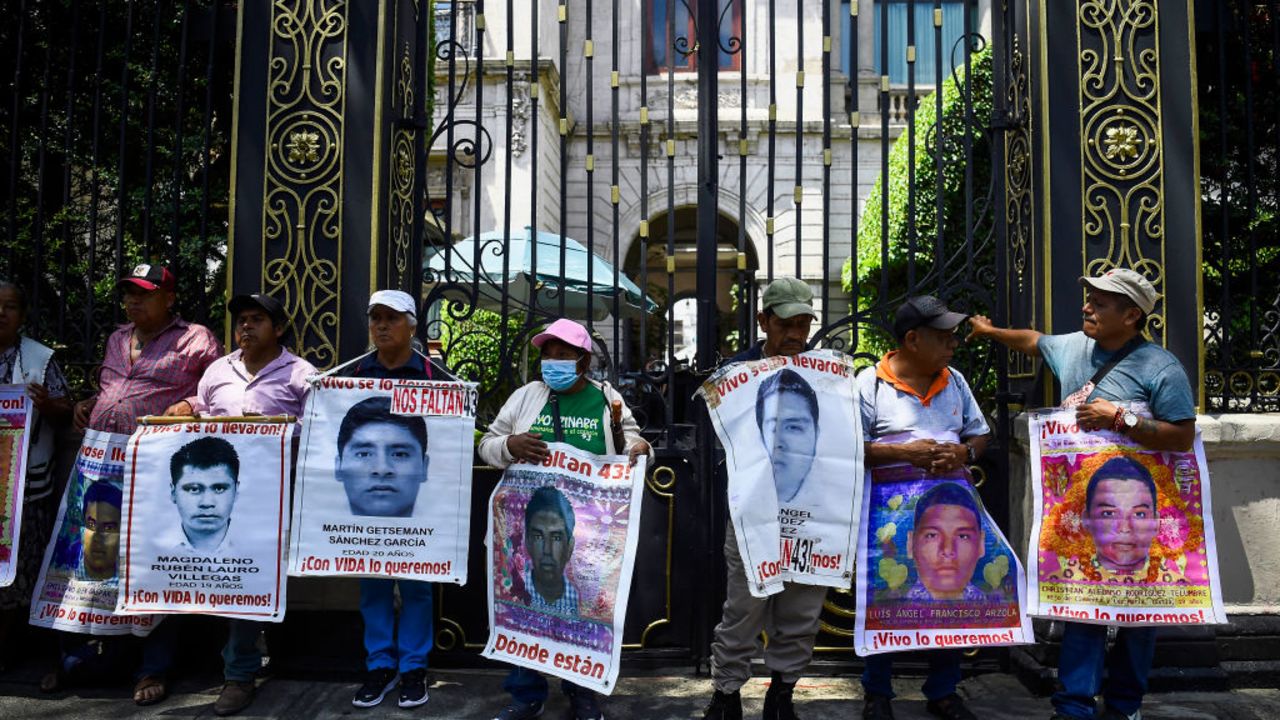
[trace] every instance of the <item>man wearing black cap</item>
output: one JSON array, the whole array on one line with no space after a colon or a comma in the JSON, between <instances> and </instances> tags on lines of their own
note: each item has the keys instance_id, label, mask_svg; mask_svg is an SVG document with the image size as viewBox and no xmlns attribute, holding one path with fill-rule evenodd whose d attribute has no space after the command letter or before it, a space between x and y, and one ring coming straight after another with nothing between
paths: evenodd
<instances>
[{"instance_id":1,"label":"man wearing black cap","mask_svg":"<svg viewBox=\"0 0 1280 720\"><path fill-rule=\"evenodd\" d=\"M234 297L228 304L238 349L214 362L201 379L195 396L175 404L166 411L167 415L245 416L250 415L286 415L301 417L309 384L306 380L317 372L311 363L295 355L280 344L288 326L288 320L281 302L266 294L247 294ZM255 689L254 678L261 665L262 655L257 642L265 624L247 620L231 619L229 623L229 637L223 651L225 683L214 705L215 714L222 716L239 712L252 702ZM254 468L240 468L240 483L254 482Z\"/></svg>"},{"instance_id":2,"label":"man wearing black cap","mask_svg":"<svg viewBox=\"0 0 1280 720\"><path fill-rule=\"evenodd\" d=\"M959 341L955 330L968 316L949 310L945 304L933 296L911 297L898 308L892 328L898 346L873 367L865 369L856 377L860 398L867 468L907 463L932 474L954 473L975 460L987 447L989 428L964 377L949 365ZM955 687L960 679L961 651L952 649L929 651L929 673L923 687L929 713L947 720L972 720L976 717L966 708ZM894 695L891 683L893 654L878 654L867 657L862 680L865 695L864 720L892 720L891 700ZM920 438L905 442L891 442L889 438L910 433ZM942 550L954 561L957 547ZM970 579L956 578L961 589Z\"/></svg>"}]
</instances>

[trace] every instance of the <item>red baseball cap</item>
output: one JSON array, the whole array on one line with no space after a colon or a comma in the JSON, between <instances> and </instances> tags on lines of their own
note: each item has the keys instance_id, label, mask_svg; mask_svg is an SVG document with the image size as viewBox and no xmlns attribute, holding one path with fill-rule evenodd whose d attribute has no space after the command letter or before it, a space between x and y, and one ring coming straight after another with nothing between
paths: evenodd
<instances>
[{"instance_id":1,"label":"red baseball cap","mask_svg":"<svg viewBox=\"0 0 1280 720\"><path fill-rule=\"evenodd\" d=\"M126 276L117 281L117 288L127 282L147 291L153 291L157 289L172 291L176 289L176 278L166 267L158 265L139 264Z\"/></svg>"}]
</instances>

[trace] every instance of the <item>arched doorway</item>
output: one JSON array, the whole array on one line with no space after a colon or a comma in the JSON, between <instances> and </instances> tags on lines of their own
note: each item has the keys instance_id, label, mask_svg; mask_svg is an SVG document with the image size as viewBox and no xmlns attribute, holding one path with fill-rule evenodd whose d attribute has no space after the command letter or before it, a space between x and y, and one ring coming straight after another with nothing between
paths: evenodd
<instances>
[{"instance_id":1,"label":"arched doorway","mask_svg":"<svg viewBox=\"0 0 1280 720\"><path fill-rule=\"evenodd\" d=\"M718 314L717 343L722 355L735 353L745 330L750 340L752 308L744 306L737 299L744 297L753 302L754 292L743 293L741 286L751 284L759 265L752 242L745 242L745 267L740 269L738 246L739 224L721 212L717 225L717 283L710 289L697 285L696 207L686 206L674 209L674 232L672 236L674 271L672 278L668 278L668 253L669 213L664 211L653 216L649 222L649 238L643 244L638 236L629 247L623 266L624 273L645 290L660 309L642 322L636 321L628 334L627 355L634 359L633 366L645 366L655 362L667 362L669 345L678 367L692 362L697 340L696 303L708 293L713 294Z\"/></svg>"}]
</instances>

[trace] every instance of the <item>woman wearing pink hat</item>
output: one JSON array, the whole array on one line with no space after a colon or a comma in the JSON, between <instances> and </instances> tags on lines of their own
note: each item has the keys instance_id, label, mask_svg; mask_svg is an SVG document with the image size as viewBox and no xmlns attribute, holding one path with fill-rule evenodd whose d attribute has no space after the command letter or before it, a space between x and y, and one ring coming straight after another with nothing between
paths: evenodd
<instances>
[{"instance_id":1,"label":"woman wearing pink hat","mask_svg":"<svg viewBox=\"0 0 1280 720\"><path fill-rule=\"evenodd\" d=\"M640 435L638 425L620 394L606 383L599 383L587 377L593 346L589 332L582 325L567 319L558 319L531 340L541 352L541 379L529 383L513 392L481 440L478 453L485 462L501 469L518 460L540 462L548 453L547 440L557 440L594 454L627 454L633 462L641 455L652 456L652 449ZM513 700L494 720L528 720L542 714L548 695L548 683L542 675L531 669L513 668L503 685ZM566 681L561 684L576 720L604 720L597 694ZM562 428L557 438L556 425Z\"/></svg>"}]
</instances>

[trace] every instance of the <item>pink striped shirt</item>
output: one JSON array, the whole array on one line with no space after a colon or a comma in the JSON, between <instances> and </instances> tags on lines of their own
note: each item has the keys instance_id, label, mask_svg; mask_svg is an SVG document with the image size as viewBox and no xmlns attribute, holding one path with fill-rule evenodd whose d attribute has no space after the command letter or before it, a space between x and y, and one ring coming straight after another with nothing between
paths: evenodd
<instances>
[{"instance_id":1,"label":"pink striped shirt","mask_svg":"<svg viewBox=\"0 0 1280 720\"><path fill-rule=\"evenodd\" d=\"M88 428L116 433L131 434L137 426L137 417L162 414L170 405L195 395L198 383L205 370L222 354L220 343L210 329L175 318L163 331L144 346L138 360L131 364L129 345L134 327L131 323L122 326L108 338L100 378L100 390L88 424Z\"/></svg>"}]
</instances>

